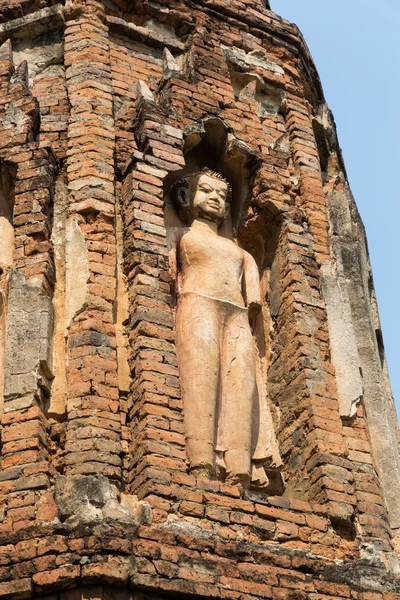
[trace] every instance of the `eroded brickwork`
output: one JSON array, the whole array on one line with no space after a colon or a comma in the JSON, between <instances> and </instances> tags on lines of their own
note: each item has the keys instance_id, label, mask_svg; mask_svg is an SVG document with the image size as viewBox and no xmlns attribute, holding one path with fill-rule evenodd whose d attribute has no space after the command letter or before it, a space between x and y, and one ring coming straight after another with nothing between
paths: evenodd
<instances>
[{"instance_id":1,"label":"eroded brickwork","mask_svg":"<svg viewBox=\"0 0 400 600\"><path fill-rule=\"evenodd\" d=\"M145 2L70 0L64 3L4 0L0 4L0 231L4 241L0 250L0 397L2 401L0 495L0 596L20 598L39 596L63 600L161 598L172 596L250 600L255 597L292 600L358 599L363 600L400 600L396 549L400 527L400 466L397 425L386 369L364 233L348 186L336 134L311 57L298 29L272 12L263 0L171 0ZM253 331L281 463L266 469L269 485L241 487L190 473L185 447L184 412L175 344L176 283L171 270L171 241L175 226L170 195L172 184L180 177L204 165L220 172L233 187L232 220L238 243L252 255L258 265L262 294L262 315Z\"/></svg>"}]
</instances>

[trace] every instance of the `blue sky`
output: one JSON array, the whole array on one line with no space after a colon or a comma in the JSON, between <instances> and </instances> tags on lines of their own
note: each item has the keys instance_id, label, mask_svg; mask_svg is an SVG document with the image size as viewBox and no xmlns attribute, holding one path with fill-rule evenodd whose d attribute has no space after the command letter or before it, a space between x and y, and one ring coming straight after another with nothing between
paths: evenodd
<instances>
[{"instance_id":1,"label":"blue sky","mask_svg":"<svg viewBox=\"0 0 400 600\"><path fill-rule=\"evenodd\" d=\"M397 411L400 417L400 311L399 307L400 289L400 181L400 108L397 95L400 89L400 4L399 0L285 0L271 0L271 7L277 14L297 24L304 36L319 71L327 102L334 115L351 187L366 228L386 352Z\"/></svg>"}]
</instances>

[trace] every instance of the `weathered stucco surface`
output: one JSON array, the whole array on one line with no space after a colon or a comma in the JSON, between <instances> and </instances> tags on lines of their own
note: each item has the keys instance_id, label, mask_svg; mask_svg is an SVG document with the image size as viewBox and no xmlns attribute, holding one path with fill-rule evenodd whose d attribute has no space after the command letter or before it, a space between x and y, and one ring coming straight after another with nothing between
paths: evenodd
<instances>
[{"instance_id":1,"label":"weathered stucco surface","mask_svg":"<svg viewBox=\"0 0 400 600\"><path fill-rule=\"evenodd\" d=\"M34 405L39 399L45 403L50 393L50 384L53 376L51 368L50 355L50 347L53 324L52 304L50 298L43 295L41 282L34 279L27 280L21 271L11 270L9 281L7 316L7 335L5 353L6 357L4 385L5 411L27 408Z\"/></svg>"},{"instance_id":2,"label":"weathered stucco surface","mask_svg":"<svg viewBox=\"0 0 400 600\"><path fill-rule=\"evenodd\" d=\"M400 492L400 460L396 419L391 392L387 385L386 367L381 337L380 326L372 284L372 274L366 246L364 230L350 191L346 185L344 192L332 190L328 197L328 205L330 210L332 226L336 239L337 260L343 269L351 310L351 315L358 350L354 368L358 365L362 375L363 389L363 399L366 410L373 454L379 471L386 501L389 508L392 527L398 530L400 526L400 508L398 500Z\"/></svg>"}]
</instances>

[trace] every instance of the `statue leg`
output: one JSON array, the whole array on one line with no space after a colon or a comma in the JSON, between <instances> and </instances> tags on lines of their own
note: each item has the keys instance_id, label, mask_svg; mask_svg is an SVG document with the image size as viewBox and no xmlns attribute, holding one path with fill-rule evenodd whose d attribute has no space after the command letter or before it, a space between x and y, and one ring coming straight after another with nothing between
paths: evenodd
<instances>
[{"instance_id":1,"label":"statue leg","mask_svg":"<svg viewBox=\"0 0 400 600\"><path fill-rule=\"evenodd\" d=\"M216 412L220 365L220 327L221 319L219 302L191 293L181 295L179 301L176 320L176 343L184 412L186 443L186 449L191 469L205 469L209 474L214 470L215 462Z\"/></svg>"},{"instance_id":2,"label":"statue leg","mask_svg":"<svg viewBox=\"0 0 400 600\"><path fill-rule=\"evenodd\" d=\"M224 456L227 481L232 483L241 482L245 484L249 483L251 471L252 417L253 407L257 392L256 377L256 364L253 338L249 324L247 310L231 306L229 315L227 319L223 336L221 385L222 389L222 397L220 425L223 429L221 433L225 449Z\"/></svg>"}]
</instances>

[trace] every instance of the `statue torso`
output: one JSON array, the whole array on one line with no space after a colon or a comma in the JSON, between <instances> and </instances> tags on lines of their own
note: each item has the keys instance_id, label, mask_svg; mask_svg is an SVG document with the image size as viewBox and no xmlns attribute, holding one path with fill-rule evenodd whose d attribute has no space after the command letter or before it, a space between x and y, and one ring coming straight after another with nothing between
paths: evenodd
<instances>
[{"instance_id":1,"label":"statue torso","mask_svg":"<svg viewBox=\"0 0 400 600\"><path fill-rule=\"evenodd\" d=\"M181 267L181 293L195 293L202 296L233 304L240 307L244 307L242 288L242 280L244 264L243 250L237 246L230 240L219 236L213 233L209 233L191 228L181 239L178 250L179 260Z\"/></svg>"}]
</instances>

